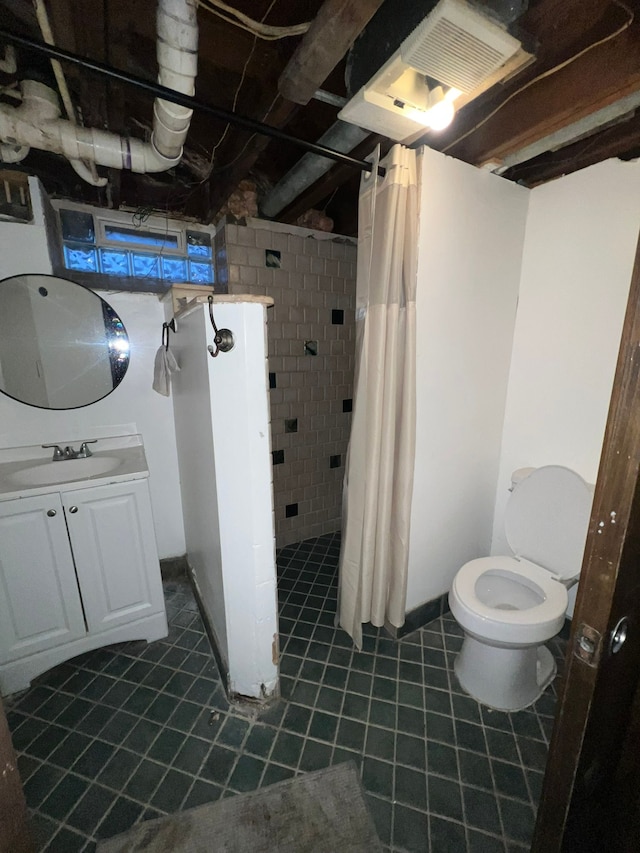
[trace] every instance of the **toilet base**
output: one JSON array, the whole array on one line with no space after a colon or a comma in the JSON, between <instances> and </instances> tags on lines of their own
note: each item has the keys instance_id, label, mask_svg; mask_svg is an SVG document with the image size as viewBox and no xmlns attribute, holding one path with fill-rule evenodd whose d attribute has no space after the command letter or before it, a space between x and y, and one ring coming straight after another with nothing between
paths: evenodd
<instances>
[{"instance_id":1,"label":"toilet base","mask_svg":"<svg viewBox=\"0 0 640 853\"><path fill-rule=\"evenodd\" d=\"M465 638L461 650L454 663L455 673L462 688L481 703L493 709L508 711L522 710L535 702L555 677L557 668L553 655L544 645L521 648L505 648L488 645L465 633Z\"/></svg>"}]
</instances>

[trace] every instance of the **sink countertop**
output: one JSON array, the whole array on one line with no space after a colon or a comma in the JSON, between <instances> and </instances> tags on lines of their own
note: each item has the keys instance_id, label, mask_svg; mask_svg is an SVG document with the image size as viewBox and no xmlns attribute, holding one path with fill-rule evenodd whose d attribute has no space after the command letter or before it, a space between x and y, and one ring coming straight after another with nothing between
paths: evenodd
<instances>
[{"instance_id":1,"label":"sink countertop","mask_svg":"<svg viewBox=\"0 0 640 853\"><path fill-rule=\"evenodd\" d=\"M114 468L105 472L78 476L84 458L52 462L53 449L44 449L39 445L0 449L0 501L29 497L40 494L56 493L145 478L150 476L141 435L127 435L101 439L91 447L92 456L87 459L89 471L92 460L110 460L116 457L119 461ZM44 483L37 482L37 474L34 470L29 485L20 485L13 478L38 467L48 472ZM74 439L55 442L63 447L70 445L77 449L83 440ZM50 483L52 471L60 477ZM65 469L69 461L77 463Z\"/></svg>"}]
</instances>

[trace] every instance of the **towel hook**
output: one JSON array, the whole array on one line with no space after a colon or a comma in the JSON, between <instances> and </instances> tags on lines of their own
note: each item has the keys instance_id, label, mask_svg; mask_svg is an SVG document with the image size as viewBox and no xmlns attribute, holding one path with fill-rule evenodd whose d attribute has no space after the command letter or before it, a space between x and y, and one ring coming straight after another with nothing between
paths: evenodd
<instances>
[{"instance_id":1,"label":"towel hook","mask_svg":"<svg viewBox=\"0 0 640 853\"><path fill-rule=\"evenodd\" d=\"M177 330L175 319L174 317L170 322L163 322L162 329L162 345L165 349L167 352L169 348L169 331L171 330L175 333Z\"/></svg>"},{"instance_id":2,"label":"towel hook","mask_svg":"<svg viewBox=\"0 0 640 853\"><path fill-rule=\"evenodd\" d=\"M228 328L218 330L213 315L213 297L209 294L208 299L210 320L214 331L214 339L215 349L211 344L207 348L209 353L213 358L217 357L220 352L227 352L234 348L235 343L233 334Z\"/></svg>"}]
</instances>

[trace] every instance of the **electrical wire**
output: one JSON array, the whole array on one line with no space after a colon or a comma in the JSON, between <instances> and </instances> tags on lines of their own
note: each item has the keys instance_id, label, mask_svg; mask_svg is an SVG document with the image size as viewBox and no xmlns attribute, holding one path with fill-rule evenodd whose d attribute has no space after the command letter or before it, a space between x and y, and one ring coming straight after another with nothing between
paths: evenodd
<instances>
[{"instance_id":1,"label":"electrical wire","mask_svg":"<svg viewBox=\"0 0 640 853\"><path fill-rule=\"evenodd\" d=\"M153 214L154 210L152 206L139 206L132 215L131 219L132 223L135 228L140 228L145 221Z\"/></svg>"},{"instance_id":2,"label":"electrical wire","mask_svg":"<svg viewBox=\"0 0 640 853\"><path fill-rule=\"evenodd\" d=\"M228 169L241 159L245 151L249 145L258 134L253 133L247 140L239 152L232 160L217 168L212 170L211 174L218 174ZM277 93L270 105L260 119L261 122L265 122L279 98Z\"/></svg>"},{"instance_id":3,"label":"electrical wire","mask_svg":"<svg viewBox=\"0 0 640 853\"><path fill-rule=\"evenodd\" d=\"M631 26L635 17L634 13L623 0L613 0L614 5L621 7L627 13L628 17L626 21L612 33L592 43L564 61L533 78L511 94L486 116L469 130L442 149L442 153L445 153L472 134L497 114L500 110L521 93L540 81L556 73L574 62L593 49L615 38Z\"/></svg>"},{"instance_id":4,"label":"electrical wire","mask_svg":"<svg viewBox=\"0 0 640 853\"><path fill-rule=\"evenodd\" d=\"M240 80L235 92L231 111L235 112L239 95L243 85L248 67L257 46L257 35L254 34L253 44L244 64ZM226 137L231 126L229 121L219 139L211 151L209 167L209 175L202 180L202 184L208 179L213 171L213 167L216 152ZM272 0L262 19L263 22L268 16L278 0ZM268 110L270 111L273 106L274 101ZM245 146L249 144L249 139Z\"/></svg>"},{"instance_id":5,"label":"electrical wire","mask_svg":"<svg viewBox=\"0 0 640 853\"><path fill-rule=\"evenodd\" d=\"M311 22L285 27L278 27L264 24L264 18L260 21L256 21L238 10L230 6L221 0L198 0L198 5L210 13L219 17L229 23L242 29L263 40L277 40L288 37L303 35L310 28Z\"/></svg>"}]
</instances>

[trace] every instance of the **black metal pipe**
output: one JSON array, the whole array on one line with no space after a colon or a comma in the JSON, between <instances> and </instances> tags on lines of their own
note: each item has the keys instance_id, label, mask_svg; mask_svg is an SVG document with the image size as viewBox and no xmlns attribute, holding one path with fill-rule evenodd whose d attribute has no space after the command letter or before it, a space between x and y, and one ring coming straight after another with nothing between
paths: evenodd
<instances>
[{"instance_id":1,"label":"black metal pipe","mask_svg":"<svg viewBox=\"0 0 640 853\"><path fill-rule=\"evenodd\" d=\"M114 68L104 63L83 57L66 50L0 28L0 39L16 46L37 52L48 57L76 65L95 73L126 84L132 85L156 97L198 111L253 132L291 143L307 151L350 166L366 172L371 172L373 167L370 162L352 157L348 154L331 149L319 144L294 137L276 128L245 116L205 103L191 96L185 95L174 90ZM384 178L385 170L380 166L377 173Z\"/></svg>"}]
</instances>

